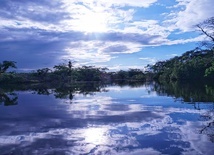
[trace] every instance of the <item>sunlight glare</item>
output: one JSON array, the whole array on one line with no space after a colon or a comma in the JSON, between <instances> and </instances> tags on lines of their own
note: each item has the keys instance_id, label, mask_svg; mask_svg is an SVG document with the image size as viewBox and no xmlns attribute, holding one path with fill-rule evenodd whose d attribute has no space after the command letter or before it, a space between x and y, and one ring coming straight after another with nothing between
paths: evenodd
<instances>
[{"instance_id":1,"label":"sunlight glare","mask_svg":"<svg viewBox=\"0 0 214 155\"><path fill-rule=\"evenodd\" d=\"M105 144L107 143L106 134L105 136L106 130L102 128L88 128L84 133L85 140L87 143L91 143L96 145L101 144Z\"/></svg>"},{"instance_id":2,"label":"sunlight glare","mask_svg":"<svg viewBox=\"0 0 214 155\"><path fill-rule=\"evenodd\" d=\"M102 32L107 31L107 20L105 18L105 14L103 13L97 13L91 12L87 14L85 14L79 18L79 22L78 26L81 31L90 32Z\"/></svg>"}]
</instances>

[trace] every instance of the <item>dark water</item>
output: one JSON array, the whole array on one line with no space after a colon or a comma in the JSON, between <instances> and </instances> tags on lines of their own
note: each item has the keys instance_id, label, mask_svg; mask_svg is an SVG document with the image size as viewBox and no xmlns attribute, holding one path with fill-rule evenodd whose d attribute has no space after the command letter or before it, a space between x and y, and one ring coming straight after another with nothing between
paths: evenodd
<instances>
[{"instance_id":1,"label":"dark water","mask_svg":"<svg viewBox=\"0 0 214 155\"><path fill-rule=\"evenodd\" d=\"M69 86L46 86L42 85L26 86L0 86L0 154L39 154L117 154L121 155L130 154L144 154L148 155L177 154L210 155L214 153L214 90L212 86L207 85L170 84L161 85L153 83L140 84L132 83L128 85L122 83L119 85L101 85L92 83L88 83Z\"/></svg>"}]
</instances>

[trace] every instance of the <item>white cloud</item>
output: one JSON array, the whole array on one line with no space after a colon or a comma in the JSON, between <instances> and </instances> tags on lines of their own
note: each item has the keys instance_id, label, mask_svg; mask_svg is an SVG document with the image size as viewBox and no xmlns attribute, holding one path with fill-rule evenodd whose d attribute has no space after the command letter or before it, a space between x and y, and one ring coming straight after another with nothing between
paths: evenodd
<instances>
[{"instance_id":1,"label":"white cloud","mask_svg":"<svg viewBox=\"0 0 214 155\"><path fill-rule=\"evenodd\" d=\"M101 5L110 6L127 6L142 7L148 7L156 2L158 1L156 0L130 0L132 1L128 0L116 0L118 1L112 0L98 0L100 1L92 0L86 0L88 1L82 0L71 0L73 1L67 0L63 0L63 2L68 3L68 4L72 2L82 2L82 3L90 6L91 5L97 4Z\"/></svg>"},{"instance_id":2,"label":"white cloud","mask_svg":"<svg viewBox=\"0 0 214 155\"><path fill-rule=\"evenodd\" d=\"M139 154L143 155L141 154L150 155L164 155L162 153L152 148L145 148L143 149L137 149L133 151L128 152L127 150L127 152L119 153L115 152L115 154L122 155L128 155L126 154L133 155L141 155Z\"/></svg>"},{"instance_id":3,"label":"white cloud","mask_svg":"<svg viewBox=\"0 0 214 155\"><path fill-rule=\"evenodd\" d=\"M181 7L185 9L177 11L175 12L173 12L169 15L173 17L169 22L173 22L171 23L176 25L174 25L175 27L173 28L179 29L183 31L189 31L196 30L192 27L197 24L213 16L214 15L214 11L213 7L214 5L214 1L212 0L177 0L178 3L173 7Z\"/></svg>"},{"instance_id":4,"label":"white cloud","mask_svg":"<svg viewBox=\"0 0 214 155\"><path fill-rule=\"evenodd\" d=\"M125 5L139 7L148 7L154 3L158 1L156 0L130 0L132 1L128 0L116 0L118 1L112 0L104 0L102 1L107 1L107 2L112 4L113 5L120 5L118 6L123 5Z\"/></svg>"},{"instance_id":5,"label":"white cloud","mask_svg":"<svg viewBox=\"0 0 214 155\"><path fill-rule=\"evenodd\" d=\"M171 54L165 55L170 58L178 56L178 54L174 53L172 54Z\"/></svg>"},{"instance_id":6,"label":"white cloud","mask_svg":"<svg viewBox=\"0 0 214 155\"><path fill-rule=\"evenodd\" d=\"M182 39L176 39L176 36L170 37L179 30L181 34L185 31L192 31L192 25L196 24L201 21L214 14L213 4L212 0L183 0L176 0L177 4L170 8L171 13L163 13L161 17L168 19L164 21L153 19L148 19L146 15L140 18L135 16L139 16L141 9L145 9L154 4L159 5L156 0L86 0L69 0L39 1L30 1L26 2L20 1L5 1L0 6L0 25L1 31L0 43L8 42L8 47L12 48L11 52L24 51L27 55L34 50L36 46L43 43L52 42L46 46L53 46L56 41L59 45L56 50L59 54L52 54L53 58L68 59L72 58L83 64L91 64L107 62L114 58L114 55L134 53L142 51L144 47L151 47L156 46L182 44L204 40L202 37L188 38L186 36ZM27 50L22 46L16 49L21 40L23 45L25 40L34 42L37 45L33 46L29 45ZM41 49L37 53L45 52L49 54L48 49L55 51L55 47L44 49L40 45ZM125 66L120 65L110 67L120 69L132 66ZM142 58L142 60L146 61L155 62L153 60ZM134 65L131 67L140 67ZM171 38L175 38L173 41Z\"/></svg>"},{"instance_id":7,"label":"white cloud","mask_svg":"<svg viewBox=\"0 0 214 155\"><path fill-rule=\"evenodd\" d=\"M116 65L107 67L111 70L116 70L114 71L122 70L135 69L137 68L138 69L144 70L146 68L142 65L125 65L120 64Z\"/></svg>"},{"instance_id":8,"label":"white cloud","mask_svg":"<svg viewBox=\"0 0 214 155\"><path fill-rule=\"evenodd\" d=\"M137 28L139 33L141 31L142 34L159 35L163 37L164 38L165 38L170 34L168 28L163 26L161 26L161 24L156 20L145 20L141 21L135 21L133 22L128 25L127 24L127 28L129 31L129 26L132 27L134 27L137 32Z\"/></svg>"},{"instance_id":9,"label":"white cloud","mask_svg":"<svg viewBox=\"0 0 214 155\"><path fill-rule=\"evenodd\" d=\"M167 45L171 45L182 44L194 42L198 42L202 41L206 39L204 36L198 36L198 37L186 39L171 40L165 40L167 41L163 44Z\"/></svg>"},{"instance_id":10,"label":"white cloud","mask_svg":"<svg viewBox=\"0 0 214 155\"><path fill-rule=\"evenodd\" d=\"M93 64L107 62L117 57L115 54L125 54L138 52L142 49L142 45L141 45L137 43L128 42L125 44L122 42L118 41L110 41L112 40L106 41L93 40L91 41L78 41L70 42L70 43L67 48L64 49L66 53L62 57L61 55L60 59L72 59L76 61L78 63L86 65L87 64ZM131 68L137 68L140 66L128 66ZM113 66L115 67L109 67L112 68L118 68L118 66ZM121 65L119 68L122 67Z\"/></svg>"},{"instance_id":11,"label":"white cloud","mask_svg":"<svg viewBox=\"0 0 214 155\"><path fill-rule=\"evenodd\" d=\"M61 25L64 29L65 30L71 30L84 31L88 32L88 29L92 29L94 31L98 31L99 33L99 29L102 28L101 31L105 32L108 31L121 31L123 26L127 27L127 24L133 20L134 13L136 8L131 8L127 9L119 8L122 6L126 6L124 5L135 7L148 7L157 1L158 0L135 0L131 1L125 0L120 0L116 1L112 0L103 0L99 1L91 0L86 1L80 0L73 1L73 3L67 0L64 0L64 9L69 13L71 18L70 19L66 19L61 21ZM81 2L83 4L81 4L77 2Z\"/></svg>"},{"instance_id":12,"label":"white cloud","mask_svg":"<svg viewBox=\"0 0 214 155\"><path fill-rule=\"evenodd\" d=\"M146 62L148 64L153 64L158 61L157 60L156 58L145 57L139 58L139 59L144 61L142 62Z\"/></svg>"},{"instance_id":13,"label":"white cloud","mask_svg":"<svg viewBox=\"0 0 214 155\"><path fill-rule=\"evenodd\" d=\"M63 59L72 59L76 61L81 64L82 62L82 64L106 62L112 59L114 57L112 57L108 54L102 53L100 50L101 47L102 49L102 46L98 40L98 42L94 41L85 42L81 41L83 42L72 42L69 47L64 50L68 53L60 58Z\"/></svg>"}]
</instances>

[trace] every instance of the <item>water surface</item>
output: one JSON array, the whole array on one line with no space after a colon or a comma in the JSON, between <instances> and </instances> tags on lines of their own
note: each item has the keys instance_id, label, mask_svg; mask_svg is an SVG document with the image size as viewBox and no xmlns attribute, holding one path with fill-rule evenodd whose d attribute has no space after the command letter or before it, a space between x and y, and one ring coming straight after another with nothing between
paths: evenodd
<instances>
[{"instance_id":1,"label":"water surface","mask_svg":"<svg viewBox=\"0 0 214 155\"><path fill-rule=\"evenodd\" d=\"M214 150L214 118L213 88L206 85L190 90L186 87L178 85L160 85L153 83L137 85L118 85L112 84L108 85L90 84L68 87L63 86L56 88L48 86L44 87L38 86L26 86L23 88L1 87L0 92L0 154L150 154L154 155L167 154L209 154L213 154Z\"/></svg>"}]
</instances>

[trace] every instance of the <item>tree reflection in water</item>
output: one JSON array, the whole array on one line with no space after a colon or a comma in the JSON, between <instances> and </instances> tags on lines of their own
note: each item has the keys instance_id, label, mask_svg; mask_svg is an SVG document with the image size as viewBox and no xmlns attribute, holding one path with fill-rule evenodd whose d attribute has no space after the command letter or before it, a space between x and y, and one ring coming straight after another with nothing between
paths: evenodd
<instances>
[{"instance_id":1,"label":"tree reflection in water","mask_svg":"<svg viewBox=\"0 0 214 155\"><path fill-rule=\"evenodd\" d=\"M10 85L6 86L4 85L0 87L0 103L4 103L4 105L17 105L18 95L12 92L16 91L33 91L33 94L42 95L50 95L52 94L56 97L54 98L65 99L69 99L71 102L76 94L91 95L92 95L97 92L106 92L107 90L105 89L106 85L107 84L103 84L94 82L80 82L82 83L78 83L68 84L70 85L59 83L58 85L46 84L41 84L23 85Z\"/></svg>"},{"instance_id":2,"label":"tree reflection in water","mask_svg":"<svg viewBox=\"0 0 214 155\"><path fill-rule=\"evenodd\" d=\"M202 115L201 116L201 120L204 121L209 122L203 126L199 131L199 133L208 135L209 136L211 141L214 142L214 87L213 83L206 83L199 81L194 81L192 82L181 82L165 83L165 82L161 84L159 83L155 83L153 89L152 87L152 91L154 91L158 93L158 95L165 95L174 97L176 101L180 101L187 104L192 104L195 109L197 110L201 110L205 109L207 111ZM204 103L208 103L209 105L208 107L204 107Z\"/></svg>"},{"instance_id":3,"label":"tree reflection in water","mask_svg":"<svg viewBox=\"0 0 214 155\"><path fill-rule=\"evenodd\" d=\"M122 81L122 82L118 81L117 83L109 84L93 83L93 82L70 84L71 85L61 84L56 85L46 84L22 85L5 86L1 86L0 91L0 104L4 104L5 106L14 105L18 105L18 95L14 91L33 91L34 94L43 95L54 95L55 98L63 99L67 99L72 103L74 96L78 94L87 95L93 95L97 92L104 92L108 91L105 88L110 85L118 85L121 87L129 85L131 87L135 87L146 86L148 93L154 92L161 96L169 96L173 97L177 101L181 102L185 104L192 104L196 110L203 110L207 111L200 116L201 120L208 124L204 124L200 129L198 129L199 133L208 135L213 143L214 141L214 85L205 83L198 81L195 83L186 82L162 83L152 82L148 83L126 82ZM92 141L92 138L90 136L86 137L86 141ZM208 103L209 107L204 107L204 103ZM90 131L89 133L84 133L87 135L91 135ZM100 141L99 139L95 139L96 141Z\"/></svg>"},{"instance_id":4,"label":"tree reflection in water","mask_svg":"<svg viewBox=\"0 0 214 155\"><path fill-rule=\"evenodd\" d=\"M214 143L214 103L211 108L207 112L202 115L201 116L202 121L207 121L208 123L200 130L198 131L202 134L205 134L209 136L210 137L210 141Z\"/></svg>"},{"instance_id":5,"label":"tree reflection in water","mask_svg":"<svg viewBox=\"0 0 214 155\"><path fill-rule=\"evenodd\" d=\"M193 82L168 82L170 83L165 82L160 84L161 83L155 83L153 88L153 92L154 91L158 93L158 95L163 95L175 97L177 99L182 99L180 100L186 103L193 103L193 104L197 102L214 102L214 85L212 84L204 84L203 82L199 81L195 81Z\"/></svg>"},{"instance_id":6,"label":"tree reflection in water","mask_svg":"<svg viewBox=\"0 0 214 155\"><path fill-rule=\"evenodd\" d=\"M16 93L6 93L0 89L0 104L2 104L3 102L4 106L6 106L17 105L18 103L18 97Z\"/></svg>"}]
</instances>

